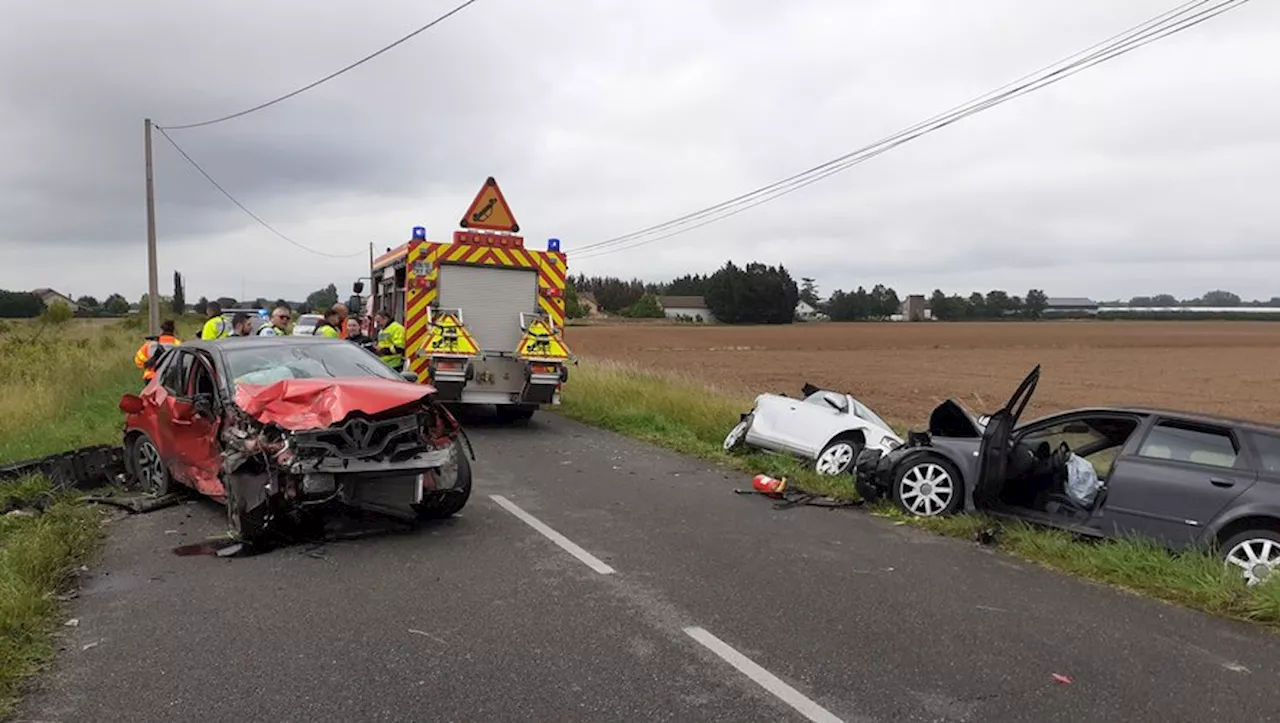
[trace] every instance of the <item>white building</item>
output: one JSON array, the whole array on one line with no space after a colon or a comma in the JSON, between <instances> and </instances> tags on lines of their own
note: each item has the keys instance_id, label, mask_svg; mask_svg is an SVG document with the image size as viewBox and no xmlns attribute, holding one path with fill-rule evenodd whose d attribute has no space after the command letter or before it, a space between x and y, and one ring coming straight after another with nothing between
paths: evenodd
<instances>
[{"instance_id":1,"label":"white building","mask_svg":"<svg viewBox=\"0 0 1280 723\"><path fill-rule=\"evenodd\" d=\"M684 317L699 321L710 323L715 321L702 296L659 296L658 301L667 318L675 318Z\"/></svg>"},{"instance_id":2,"label":"white building","mask_svg":"<svg viewBox=\"0 0 1280 723\"><path fill-rule=\"evenodd\" d=\"M795 307L795 319L802 321L817 321L829 319L827 315L819 311L807 302L800 300Z\"/></svg>"}]
</instances>

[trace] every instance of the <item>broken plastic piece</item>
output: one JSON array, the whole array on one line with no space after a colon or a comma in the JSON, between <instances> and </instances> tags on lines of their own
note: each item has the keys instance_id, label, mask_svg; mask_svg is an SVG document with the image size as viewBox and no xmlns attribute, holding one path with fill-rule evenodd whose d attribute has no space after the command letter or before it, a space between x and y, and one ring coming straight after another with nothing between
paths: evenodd
<instances>
[{"instance_id":1,"label":"broken plastic piece","mask_svg":"<svg viewBox=\"0 0 1280 723\"><path fill-rule=\"evenodd\" d=\"M1061 684L1068 685L1072 683L1072 679L1065 675L1058 673L1053 673L1052 676L1054 680Z\"/></svg>"}]
</instances>

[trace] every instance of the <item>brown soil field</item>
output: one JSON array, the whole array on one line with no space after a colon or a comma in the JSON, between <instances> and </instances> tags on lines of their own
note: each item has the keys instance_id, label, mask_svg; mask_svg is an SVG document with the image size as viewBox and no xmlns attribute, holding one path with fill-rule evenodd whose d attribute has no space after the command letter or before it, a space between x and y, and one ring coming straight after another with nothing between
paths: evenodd
<instances>
[{"instance_id":1,"label":"brown soil field","mask_svg":"<svg viewBox=\"0 0 1280 723\"><path fill-rule=\"evenodd\" d=\"M742 393L781 392L796 396L804 382L849 392L890 421L920 427L939 400L953 396L980 413L997 410L1036 363L1042 364L1041 381L1027 417L1075 407L1121 405L1180 409L1280 423L1280 323L1211 321L1084 321L1019 323L819 323L782 326L597 326L568 328L565 341L582 357L625 360L645 367L689 373L721 387Z\"/></svg>"}]
</instances>

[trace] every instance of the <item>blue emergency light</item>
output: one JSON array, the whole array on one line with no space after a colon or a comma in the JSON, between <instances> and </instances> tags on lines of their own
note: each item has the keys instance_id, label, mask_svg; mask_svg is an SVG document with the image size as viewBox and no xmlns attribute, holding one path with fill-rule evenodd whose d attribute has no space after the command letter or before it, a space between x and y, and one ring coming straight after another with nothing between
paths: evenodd
<instances>
[{"instance_id":1,"label":"blue emergency light","mask_svg":"<svg viewBox=\"0 0 1280 723\"><path fill-rule=\"evenodd\" d=\"M412 235L413 239L418 240L425 240L426 236L426 227L417 226L412 228Z\"/></svg>"},{"instance_id":2,"label":"blue emergency light","mask_svg":"<svg viewBox=\"0 0 1280 723\"><path fill-rule=\"evenodd\" d=\"M556 238L549 238L547 241L547 252L560 252L560 239Z\"/></svg>"}]
</instances>

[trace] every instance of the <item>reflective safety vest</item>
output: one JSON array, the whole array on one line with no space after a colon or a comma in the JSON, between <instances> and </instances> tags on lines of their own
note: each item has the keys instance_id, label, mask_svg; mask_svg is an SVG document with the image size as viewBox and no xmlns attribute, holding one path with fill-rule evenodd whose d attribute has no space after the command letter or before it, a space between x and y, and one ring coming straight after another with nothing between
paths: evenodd
<instances>
[{"instance_id":1,"label":"reflective safety vest","mask_svg":"<svg viewBox=\"0 0 1280 723\"><path fill-rule=\"evenodd\" d=\"M320 322L314 329L313 334L331 338L341 338L338 330L330 324L326 322Z\"/></svg>"},{"instance_id":2,"label":"reflective safety vest","mask_svg":"<svg viewBox=\"0 0 1280 723\"><path fill-rule=\"evenodd\" d=\"M164 334L153 340L149 339L144 342L135 354L134 362L137 367L143 370L143 376L144 382L152 379L157 374L152 361L160 350L181 344L181 340L174 336Z\"/></svg>"},{"instance_id":3,"label":"reflective safety vest","mask_svg":"<svg viewBox=\"0 0 1280 723\"><path fill-rule=\"evenodd\" d=\"M404 365L405 327L393 319L387 326L378 332L375 349L382 361L393 369L400 370Z\"/></svg>"},{"instance_id":4,"label":"reflective safety vest","mask_svg":"<svg viewBox=\"0 0 1280 723\"><path fill-rule=\"evenodd\" d=\"M257 335L262 336L282 336L287 335L285 331L279 329L269 322L259 330Z\"/></svg>"},{"instance_id":5,"label":"reflective safety vest","mask_svg":"<svg viewBox=\"0 0 1280 723\"><path fill-rule=\"evenodd\" d=\"M228 337L232 335L231 325L224 319L220 316L209 319L204 325L201 334L201 339L206 341L219 339Z\"/></svg>"}]
</instances>

